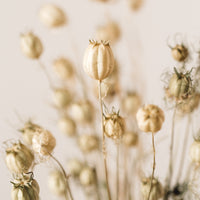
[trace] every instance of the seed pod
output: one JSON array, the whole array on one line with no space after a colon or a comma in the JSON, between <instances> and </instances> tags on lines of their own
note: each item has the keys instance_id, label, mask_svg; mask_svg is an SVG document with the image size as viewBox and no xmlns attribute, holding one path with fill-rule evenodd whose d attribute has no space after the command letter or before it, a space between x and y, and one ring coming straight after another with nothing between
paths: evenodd
<instances>
[{"instance_id":1,"label":"seed pod","mask_svg":"<svg viewBox=\"0 0 200 200\"><path fill-rule=\"evenodd\" d=\"M138 141L138 134L136 132L128 131L123 135L123 144L128 147L132 147L137 145Z\"/></svg>"},{"instance_id":2,"label":"seed pod","mask_svg":"<svg viewBox=\"0 0 200 200\"><path fill-rule=\"evenodd\" d=\"M47 155L53 151L56 145L56 140L52 134L47 130L43 129L39 129L34 135L32 141L32 147L35 152L40 154L43 155Z\"/></svg>"},{"instance_id":3,"label":"seed pod","mask_svg":"<svg viewBox=\"0 0 200 200\"><path fill-rule=\"evenodd\" d=\"M163 188L161 184L158 180L154 178L152 182L152 188L149 200L158 200L163 197ZM148 199L148 197L151 185L151 176L150 178L146 178L142 180L141 191L142 195L144 199Z\"/></svg>"},{"instance_id":4,"label":"seed pod","mask_svg":"<svg viewBox=\"0 0 200 200\"><path fill-rule=\"evenodd\" d=\"M48 177L48 186L50 190L51 190L53 194L60 196L64 195L66 192L66 184L65 179L62 173L58 170L53 170L55 171L51 171Z\"/></svg>"},{"instance_id":5,"label":"seed pod","mask_svg":"<svg viewBox=\"0 0 200 200\"><path fill-rule=\"evenodd\" d=\"M109 22L104 26L102 26L98 28L96 32L96 36L97 40L102 41L102 40L105 41L111 41L109 42L115 43L120 38L121 32L120 34L120 29L117 23L113 22Z\"/></svg>"},{"instance_id":6,"label":"seed pod","mask_svg":"<svg viewBox=\"0 0 200 200\"><path fill-rule=\"evenodd\" d=\"M128 93L124 98L122 101L122 106L124 110L127 114L135 115L137 111L141 105L141 99L139 95L137 93L133 92L132 93Z\"/></svg>"},{"instance_id":7,"label":"seed pod","mask_svg":"<svg viewBox=\"0 0 200 200\"><path fill-rule=\"evenodd\" d=\"M65 14L63 10L57 6L52 4L47 4L43 6L42 6L39 13L39 17L42 23L48 27L51 28L60 27L58 26L63 26L66 22L66 18Z\"/></svg>"},{"instance_id":8,"label":"seed pod","mask_svg":"<svg viewBox=\"0 0 200 200\"><path fill-rule=\"evenodd\" d=\"M166 90L167 96L171 98L175 98L176 100L180 100L187 99L192 92L193 92L192 83L190 75L190 72L185 73L185 74L177 72L176 68L174 68L175 72L172 76L169 82L169 85L167 89Z\"/></svg>"},{"instance_id":9,"label":"seed pod","mask_svg":"<svg viewBox=\"0 0 200 200\"><path fill-rule=\"evenodd\" d=\"M135 11L139 10L142 6L143 4L143 0L128 0L128 4L130 8L134 11Z\"/></svg>"},{"instance_id":10,"label":"seed pod","mask_svg":"<svg viewBox=\"0 0 200 200\"><path fill-rule=\"evenodd\" d=\"M81 124L90 123L93 121L94 116L94 112L93 105L87 100L85 101L81 101L77 103L74 103L71 107L71 112L72 118L78 123L83 123Z\"/></svg>"},{"instance_id":11,"label":"seed pod","mask_svg":"<svg viewBox=\"0 0 200 200\"><path fill-rule=\"evenodd\" d=\"M21 179L17 179L13 182L13 186L11 194L11 199L14 200L38 200L40 199L39 196L40 189L38 184L36 180L31 178L32 179L26 179L28 178L24 177Z\"/></svg>"},{"instance_id":12,"label":"seed pod","mask_svg":"<svg viewBox=\"0 0 200 200\"><path fill-rule=\"evenodd\" d=\"M165 118L164 115L163 111L159 107L155 105L149 104L150 105L146 105L139 109L136 115L137 122L138 126L142 131L146 132L150 132L154 133L158 132L161 128Z\"/></svg>"},{"instance_id":13,"label":"seed pod","mask_svg":"<svg viewBox=\"0 0 200 200\"><path fill-rule=\"evenodd\" d=\"M70 118L65 116L66 117L62 117L58 122L58 126L60 131L64 134L68 136L72 136L76 135L76 125L74 121Z\"/></svg>"},{"instance_id":14,"label":"seed pod","mask_svg":"<svg viewBox=\"0 0 200 200\"><path fill-rule=\"evenodd\" d=\"M21 45L21 49L25 56L27 56L29 58L34 59L38 59L41 55L43 51L43 46L39 38L31 32L27 32L29 33L23 34L22 33L20 41Z\"/></svg>"},{"instance_id":15,"label":"seed pod","mask_svg":"<svg viewBox=\"0 0 200 200\"><path fill-rule=\"evenodd\" d=\"M73 67L74 69L74 67L70 60L66 59L62 57L60 58L55 60L53 64L53 66L57 74L61 79L66 80L67 80L73 76L74 72Z\"/></svg>"},{"instance_id":16,"label":"seed pod","mask_svg":"<svg viewBox=\"0 0 200 200\"><path fill-rule=\"evenodd\" d=\"M83 67L86 73L92 78L98 80L102 80L109 76L112 72L114 68L114 59L112 51L108 42L103 41L99 42L95 41L90 41L90 43L88 47L85 52L83 63Z\"/></svg>"},{"instance_id":17,"label":"seed pod","mask_svg":"<svg viewBox=\"0 0 200 200\"><path fill-rule=\"evenodd\" d=\"M192 162L193 162L199 165L200 163L200 141L199 140L195 140L197 141L194 141L190 148L190 155Z\"/></svg>"},{"instance_id":18,"label":"seed pod","mask_svg":"<svg viewBox=\"0 0 200 200\"><path fill-rule=\"evenodd\" d=\"M81 171L83 167L83 164L77 159L72 159L68 161L67 166L67 167L69 174L73 176L73 177L77 177L79 176Z\"/></svg>"},{"instance_id":19,"label":"seed pod","mask_svg":"<svg viewBox=\"0 0 200 200\"><path fill-rule=\"evenodd\" d=\"M123 118L118 114L120 113L116 113L114 112L110 114L108 114L105 116L104 125L104 131L106 132L104 132L106 136L111 138L114 139L119 139L123 136L125 128L125 122Z\"/></svg>"},{"instance_id":20,"label":"seed pod","mask_svg":"<svg viewBox=\"0 0 200 200\"><path fill-rule=\"evenodd\" d=\"M181 62L185 60L186 60L186 59L188 56L188 51L186 47L182 45L177 45L173 48L172 49L172 56L176 61Z\"/></svg>"},{"instance_id":21,"label":"seed pod","mask_svg":"<svg viewBox=\"0 0 200 200\"><path fill-rule=\"evenodd\" d=\"M81 171L79 178L80 179L80 183L84 186L90 186L94 184L95 182L95 175L94 170L90 167L84 167Z\"/></svg>"},{"instance_id":22,"label":"seed pod","mask_svg":"<svg viewBox=\"0 0 200 200\"><path fill-rule=\"evenodd\" d=\"M13 173L24 173L28 172L29 168L31 167L34 160L34 156L30 149L21 143L19 142L20 143L15 143L10 147L6 149L6 164L9 170Z\"/></svg>"},{"instance_id":23,"label":"seed pod","mask_svg":"<svg viewBox=\"0 0 200 200\"><path fill-rule=\"evenodd\" d=\"M20 132L22 132L23 141L28 145L32 145L32 140L33 136L37 130L38 129L42 128L38 125L36 124L35 124L30 121L28 121L28 123L27 121L22 129L20 129Z\"/></svg>"},{"instance_id":24,"label":"seed pod","mask_svg":"<svg viewBox=\"0 0 200 200\"><path fill-rule=\"evenodd\" d=\"M86 153L88 153L92 151L97 150L99 147L99 138L95 135L83 134L85 135L80 135L78 141L79 146L82 151Z\"/></svg>"},{"instance_id":25,"label":"seed pod","mask_svg":"<svg viewBox=\"0 0 200 200\"><path fill-rule=\"evenodd\" d=\"M59 108L66 108L71 102L72 98L70 92L68 90L61 88L57 89L54 92L54 101L55 105Z\"/></svg>"}]
</instances>

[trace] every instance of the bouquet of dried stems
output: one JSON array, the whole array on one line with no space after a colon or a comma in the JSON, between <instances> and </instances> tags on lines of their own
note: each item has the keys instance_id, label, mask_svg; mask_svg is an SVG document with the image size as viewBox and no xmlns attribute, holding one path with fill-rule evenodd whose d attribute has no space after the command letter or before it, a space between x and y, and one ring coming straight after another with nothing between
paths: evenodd
<instances>
[{"instance_id":1,"label":"bouquet of dried stems","mask_svg":"<svg viewBox=\"0 0 200 200\"><path fill-rule=\"evenodd\" d=\"M200 147L200 131L196 130L192 133L192 120L200 102L200 70L199 49L192 44L187 43L185 39L180 33L168 38L168 45L175 62L175 67L168 72L163 73L165 104L163 109L153 104L144 104L145 100L137 89L130 91L123 90L120 83L120 72L121 68L114 55L113 50L121 36L121 31L118 24L110 19L106 25L97 28L95 40L90 40L83 56L83 64L84 76L69 58L61 56L53 60L52 66L59 83L55 83L41 59L44 50L42 41L34 32L28 32L21 35L20 42L22 53L30 59L36 60L48 79L53 96L53 105L59 116L57 125L60 132L76 141L77 146L74 148L79 148L82 155L82 159L75 158L68 160L66 168L60 163L53 153L56 146L56 138L51 132L41 125L29 120L24 123L19 129L21 133L21 139L14 142L6 141L5 160L8 170L13 174L11 200L39 200L40 185L34 178L34 166L52 159L58 166L49 172L48 183L49 188L54 195L67 200L77 200L76 191L71 189L71 184L84 191L85 199L112 200L128 200L139 199L148 200L171 199L175 200L200 199L199 185ZM167 174L155 176L157 151L155 137L162 129L165 118L164 110L173 109L172 123L168 130L168 135L170 139L169 156L169 164L166 168ZM56 5L46 4L40 9L39 16L42 23L50 29L65 26L68 20L64 11ZM179 118L187 118L186 128L182 134L183 140L176 148L181 149L181 155L177 157L174 146L176 138L176 132L175 125L179 123ZM151 134L152 149L147 152L143 151L144 144L141 136L143 132ZM144 159L152 155L152 174L146 174L142 167ZM130 9L138 10L142 4L142 0L129 0ZM186 158L189 136L195 138L190 148L190 163ZM92 77L92 83L88 87L87 76ZM111 107L111 102L117 102L118 108ZM114 153L110 151L109 144L115 149ZM98 0L102 3L108 3L108 0ZM110 165L109 160L115 161ZM169 146L163 146L166 150ZM166 177L164 181L162 177Z\"/></svg>"}]
</instances>

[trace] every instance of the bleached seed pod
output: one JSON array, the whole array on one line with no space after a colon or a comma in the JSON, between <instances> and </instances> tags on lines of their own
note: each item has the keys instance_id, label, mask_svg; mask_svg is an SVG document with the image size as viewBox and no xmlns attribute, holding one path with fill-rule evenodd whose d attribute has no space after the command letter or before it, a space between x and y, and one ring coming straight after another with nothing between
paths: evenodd
<instances>
[{"instance_id":1,"label":"bleached seed pod","mask_svg":"<svg viewBox=\"0 0 200 200\"><path fill-rule=\"evenodd\" d=\"M73 176L74 177L79 177L81 171L83 167L83 163L81 162L77 159L72 159L67 162L67 167L69 174Z\"/></svg>"},{"instance_id":2,"label":"bleached seed pod","mask_svg":"<svg viewBox=\"0 0 200 200\"><path fill-rule=\"evenodd\" d=\"M109 22L104 26L100 26L102 27L97 28L96 35L97 40L102 41L100 40L106 41L110 41L111 43L115 43L119 39L121 34L120 29L117 23L113 22Z\"/></svg>"},{"instance_id":3,"label":"bleached seed pod","mask_svg":"<svg viewBox=\"0 0 200 200\"><path fill-rule=\"evenodd\" d=\"M55 71L59 77L60 78L64 80L67 80L73 77L74 73L74 67L70 60L62 57L57 59L53 62L53 66Z\"/></svg>"},{"instance_id":4,"label":"bleached seed pod","mask_svg":"<svg viewBox=\"0 0 200 200\"><path fill-rule=\"evenodd\" d=\"M138 141L138 134L136 132L128 131L123 135L123 144L128 147L133 147L137 145Z\"/></svg>"},{"instance_id":5,"label":"bleached seed pod","mask_svg":"<svg viewBox=\"0 0 200 200\"><path fill-rule=\"evenodd\" d=\"M154 133L158 132L161 128L165 118L164 115L163 111L159 107L155 105L149 104L150 105L146 105L139 109L136 115L137 122L139 129L145 132L150 132Z\"/></svg>"},{"instance_id":6,"label":"bleached seed pod","mask_svg":"<svg viewBox=\"0 0 200 200\"><path fill-rule=\"evenodd\" d=\"M20 173L24 173L28 172L29 168L31 167L34 160L34 156L30 149L21 143L19 142L20 143L15 143L10 147L6 149L6 164L9 170L13 173L20 174Z\"/></svg>"},{"instance_id":7,"label":"bleached seed pod","mask_svg":"<svg viewBox=\"0 0 200 200\"><path fill-rule=\"evenodd\" d=\"M39 59L39 58L41 55L43 51L43 46L40 39L35 35L31 32L27 32L29 33L22 34L20 38L21 49L24 55L28 57L28 58L35 59Z\"/></svg>"},{"instance_id":8,"label":"bleached seed pod","mask_svg":"<svg viewBox=\"0 0 200 200\"><path fill-rule=\"evenodd\" d=\"M76 135L76 125L74 121L70 118L66 116L61 118L60 118L58 122L58 127L60 131L64 134L68 136L72 136Z\"/></svg>"},{"instance_id":9,"label":"bleached seed pod","mask_svg":"<svg viewBox=\"0 0 200 200\"><path fill-rule=\"evenodd\" d=\"M196 140L197 141L194 141L190 148L190 155L192 162L198 165L200 164L200 141Z\"/></svg>"},{"instance_id":10,"label":"bleached seed pod","mask_svg":"<svg viewBox=\"0 0 200 200\"><path fill-rule=\"evenodd\" d=\"M75 121L75 122L83 124L90 123L93 121L94 115L94 109L92 103L87 100L85 101L81 101L77 103L74 103L71 107L71 112L70 112L72 116L72 117Z\"/></svg>"},{"instance_id":11,"label":"bleached seed pod","mask_svg":"<svg viewBox=\"0 0 200 200\"><path fill-rule=\"evenodd\" d=\"M56 107L61 108L59 109L66 108L71 102L72 98L71 94L67 89L59 88L60 89L56 89L54 92L54 102L56 106Z\"/></svg>"},{"instance_id":12,"label":"bleached seed pod","mask_svg":"<svg viewBox=\"0 0 200 200\"><path fill-rule=\"evenodd\" d=\"M187 48L183 45L177 45L173 48L172 49L172 56L176 61L180 62L185 61L188 56L188 52Z\"/></svg>"},{"instance_id":13,"label":"bleached seed pod","mask_svg":"<svg viewBox=\"0 0 200 200\"><path fill-rule=\"evenodd\" d=\"M135 115L137 111L141 105L141 99L139 95L135 92L131 92L133 93L129 93L123 98L122 103L122 107L124 111L128 114Z\"/></svg>"},{"instance_id":14,"label":"bleached seed pod","mask_svg":"<svg viewBox=\"0 0 200 200\"><path fill-rule=\"evenodd\" d=\"M11 193L11 199L14 200L38 200L40 199L39 196L40 189L38 184L36 180L31 178L32 179L28 179L24 177L25 178L19 179L17 179L12 182L13 186Z\"/></svg>"},{"instance_id":15,"label":"bleached seed pod","mask_svg":"<svg viewBox=\"0 0 200 200\"><path fill-rule=\"evenodd\" d=\"M55 171L51 171L48 177L48 186L52 193L56 195L61 196L65 194L66 192L66 184L65 179L62 173L58 170L53 170Z\"/></svg>"},{"instance_id":16,"label":"bleached seed pod","mask_svg":"<svg viewBox=\"0 0 200 200\"><path fill-rule=\"evenodd\" d=\"M143 3L144 0L128 0L128 4L130 8L134 11L137 11L142 7Z\"/></svg>"},{"instance_id":17,"label":"bleached seed pod","mask_svg":"<svg viewBox=\"0 0 200 200\"><path fill-rule=\"evenodd\" d=\"M99 139L96 135L82 134L84 135L80 135L78 139L78 143L80 148L83 152L88 153L90 152L98 149L100 144L98 143L100 143Z\"/></svg>"},{"instance_id":18,"label":"bleached seed pod","mask_svg":"<svg viewBox=\"0 0 200 200\"><path fill-rule=\"evenodd\" d=\"M49 155L54 149L56 145L56 140L54 136L47 130L43 129L38 129L36 133L34 135L32 141L32 147L35 152L45 156L45 155Z\"/></svg>"},{"instance_id":19,"label":"bleached seed pod","mask_svg":"<svg viewBox=\"0 0 200 200\"><path fill-rule=\"evenodd\" d=\"M108 114L106 115L104 121L104 132L107 137L114 139L120 139L123 135L125 131L125 120L118 114L120 113L116 113L114 112L110 114Z\"/></svg>"},{"instance_id":20,"label":"bleached seed pod","mask_svg":"<svg viewBox=\"0 0 200 200\"><path fill-rule=\"evenodd\" d=\"M175 72L172 76L169 82L168 88L166 89L166 93L169 98L174 98L179 101L185 99L186 99L192 94L193 90L192 85L192 81L190 76L190 72L186 72L185 74L177 72L176 68L174 68Z\"/></svg>"},{"instance_id":21,"label":"bleached seed pod","mask_svg":"<svg viewBox=\"0 0 200 200\"><path fill-rule=\"evenodd\" d=\"M158 180L154 178L152 182L152 188L149 200L158 200L162 198L163 196L163 188L161 184ZM148 197L151 185L151 176L150 178L146 178L142 180L141 191L143 198L144 199L148 199Z\"/></svg>"},{"instance_id":22,"label":"bleached seed pod","mask_svg":"<svg viewBox=\"0 0 200 200\"><path fill-rule=\"evenodd\" d=\"M61 26L65 25L66 21L66 17L65 13L62 9L57 6L53 4L47 4L42 6L39 12L39 17L42 23L46 26L50 28L60 27Z\"/></svg>"},{"instance_id":23,"label":"bleached seed pod","mask_svg":"<svg viewBox=\"0 0 200 200\"><path fill-rule=\"evenodd\" d=\"M108 42L103 41L99 42L91 40L90 41L88 48L86 49L83 61L83 67L85 72L92 78L100 81L104 79L109 76L112 72L114 68L114 59L112 51Z\"/></svg>"},{"instance_id":24,"label":"bleached seed pod","mask_svg":"<svg viewBox=\"0 0 200 200\"><path fill-rule=\"evenodd\" d=\"M81 171L79 178L80 182L82 185L88 187L86 186L90 186L94 184L95 182L95 177L96 179L94 171L91 167L84 167Z\"/></svg>"},{"instance_id":25,"label":"bleached seed pod","mask_svg":"<svg viewBox=\"0 0 200 200\"><path fill-rule=\"evenodd\" d=\"M36 124L35 124L30 121L29 121L25 123L23 128L19 130L22 134L23 141L28 145L32 145L32 140L33 136L37 130L38 129L42 128L38 125Z\"/></svg>"}]
</instances>

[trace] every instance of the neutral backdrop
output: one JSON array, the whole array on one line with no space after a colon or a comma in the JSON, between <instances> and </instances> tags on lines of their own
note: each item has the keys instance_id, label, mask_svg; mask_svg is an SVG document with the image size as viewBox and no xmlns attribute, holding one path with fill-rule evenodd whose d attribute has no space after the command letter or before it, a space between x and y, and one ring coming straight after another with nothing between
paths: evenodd
<instances>
[{"instance_id":1,"label":"neutral backdrop","mask_svg":"<svg viewBox=\"0 0 200 200\"><path fill-rule=\"evenodd\" d=\"M82 74L81 62L84 51L88 44L88 39L92 38L97 26L104 23L108 17L117 21L123 30L123 36L115 50L115 55L118 59L123 69L122 75L126 75L125 70L139 68L140 83L137 76L127 77L128 81L124 83L124 87L144 89L142 92L144 98L143 103L153 103L163 106L163 84L161 80L161 73L167 68L171 70L175 63L171 57L169 48L167 47L166 40L169 35L179 32L188 36L198 35L200 31L200 25L199 21L200 17L200 0L146 0L142 9L138 12L133 12L128 8L126 0L116 0L116 3L111 3L106 5L87 0L56 0L52 1L44 0L0 0L0 70L0 137L1 150L0 165L0 189L1 199L10 199L10 194L11 186L10 181L12 178L4 163L4 147L3 142L9 139L17 139L20 135L16 130L22 125L21 121L26 120L31 117L44 126L51 130L57 138L57 146L55 150L55 155L65 164L67 159L77 154L76 150L71 150L74 143L59 133L55 125L57 117L55 110L49 105L51 101L51 94L48 82L39 67L37 61L32 61L24 57L20 50L19 39L20 33L31 30L40 37L43 42L45 49L42 59L45 64L50 67L54 57L61 55L66 55L79 62L80 70ZM38 11L41 5L52 2L60 6L65 10L68 17L68 26L57 30L49 30L41 24L38 18ZM52 200L57 198L49 193L46 186L47 168L51 168L51 164L42 164L41 167L36 167L35 177L40 184L41 190L41 199L47 199ZM156 175L164 179L164 172L162 169L166 164L166 158L163 162L163 155L168 156L168 149L157 147L163 150L158 150L157 167ZM167 136L170 123L168 118L166 118L163 134ZM172 113L169 111L167 115L170 119ZM76 48L76 52L72 46Z\"/></svg>"}]
</instances>

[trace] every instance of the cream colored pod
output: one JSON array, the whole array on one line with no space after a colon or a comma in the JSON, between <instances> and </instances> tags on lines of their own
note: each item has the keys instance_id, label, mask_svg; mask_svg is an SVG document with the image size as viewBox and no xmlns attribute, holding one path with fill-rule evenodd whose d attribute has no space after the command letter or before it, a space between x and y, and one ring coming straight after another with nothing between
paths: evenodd
<instances>
[{"instance_id":1,"label":"cream colored pod","mask_svg":"<svg viewBox=\"0 0 200 200\"><path fill-rule=\"evenodd\" d=\"M42 23L46 26L50 28L60 27L61 26L65 25L66 21L66 16L63 10L57 6L53 4L47 4L42 6L39 12L39 17Z\"/></svg>"},{"instance_id":2,"label":"cream colored pod","mask_svg":"<svg viewBox=\"0 0 200 200\"><path fill-rule=\"evenodd\" d=\"M48 177L48 186L52 193L56 195L61 196L65 194L66 192L66 184L65 179L62 173L58 170L53 170L55 171L51 171Z\"/></svg>"},{"instance_id":3,"label":"cream colored pod","mask_svg":"<svg viewBox=\"0 0 200 200\"><path fill-rule=\"evenodd\" d=\"M172 49L172 56L176 61L181 62L185 60L186 60L186 59L188 56L188 51L186 47L182 45L177 45L173 48Z\"/></svg>"},{"instance_id":4,"label":"cream colored pod","mask_svg":"<svg viewBox=\"0 0 200 200\"><path fill-rule=\"evenodd\" d=\"M115 64L113 55L112 51L108 42L103 41L99 42L91 40L90 39L88 48L86 49L83 61L83 67L85 72L92 78L100 81L104 79L109 76L112 72L114 68L114 64Z\"/></svg>"},{"instance_id":5,"label":"cream colored pod","mask_svg":"<svg viewBox=\"0 0 200 200\"><path fill-rule=\"evenodd\" d=\"M149 200L158 200L162 198L163 196L163 188L161 184L158 180L154 178L152 181L152 187ZM142 195L144 200L148 199L149 192L151 187L151 176L150 178L146 178L142 180L141 191Z\"/></svg>"},{"instance_id":6,"label":"cream colored pod","mask_svg":"<svg viewBox=\"0 0 200 200\"><path fill-rule=\"evenodd\" d=\"M116 113L114 112L110 114L108 114L106 115L104 121L104 132L107 137L114 139L120 139L123 135L125 131L125 120L118 114L120 113Z\"/></svg>"},{"instance_id":7,"label":"cream colored pod","mask_svg":"<svg viewBox=\"0 0 200 200\"><path fill-rule=\"evenodd\" d=\"M197 141L194 141L190 148L190 155L192 162L198 165L200 164L200 141L196 140Z\"/></svg>"},{"instance_id":8,"label":"cream colored pod","mask_svg":"<svg viewBox=\"0 0 200 200\"><path fill-rule=\"evenodd\" d=\"M138 143L138 134L136 132L128 131L123 135L123 140L122 140L124 145L128 147L133 147L137 145Z\"/></svg>"},{"instance_id":9,"label":"cream colored pod","mask_svg":"<svg viewBox=\"0 0 200 200\"><path fill-rule=\"evenodd\" d=\"M137 122L139 129L145 132L150 132L154 133L158 132L161 128L165 118L164 115L163 111L158 106L150 104L148 104L139 109L136 115Z\"/></svg>"},{"instance_id":10,"label":"cream colored pod","mask_svg":"<svg viewBox=\"0 0 200 200\"><path fill-rule=\"evenodd\" d=\"M90 186L94 184L95 182L96 177L95 176L94 170L90 167L84 167L81 171L79 178L80 182L83 186Z\"/></svg>"},{"instance_id":11,"label":"cream colored pod","mask_svg":"<svg viewBox=\"0 0 200 200\"><path fill-rule=\"evenodd\" d=\"M83 163L81 162L77 159L70 159L67 163L67 167L69 174L73 176L74 177L79 177L81 171L83 167Z\"/></svg>"},{"instance_id":12,"label":"cream colored pod","mask_svg":"<svg viewBox=\"0 0 200 200\"><path fill-rule=\"evenodd\" d=\"M70 60L62 57L57 59L53 62L53 66L55 71L60 78L64 80L67 80L73 77L74 73L74 67Z\"/></svg>"},{"instance_id":13,"label":"cream colored pod","mask_svg":"<svg viewBox=\"0 0 200 200\"><path fill-rule=\"evenodd\" d=\"M9 170L13 173L20 174L20 173L24 173L28 172L29 168L31 167L34 160L34 156L30 149L20 142L16 143L15 143L10 147L6 149L6 164Z\"/></svg>"},{"instance_id":14,"label":"cream colored pod","mask_svg":"<svg viewBox=\"0 0 200 200\"><path fill-rule=\"evenodd\" d=\"M34 59L39 59L39 58L41 55L43 51L43 46L39 38L31 32L27 32L29 33L22 34L20 37L21 51L22 49L23 54L29 58Z\"/></svg>"},{"instance_id":15,"label":"cream colored pod","mask_svg":"<svg viewBox=\"0 0 200 200\"><path fill-rule=\"evenodd\" d=\"M83 152L88 153L92 151L97 150L99 148L99 144L100 142L98 136L94 135L85 134L81 135L80 135L78 139L78 143L80 148Z\"/></svg>"},{"instance_id":16,"label":"cream colored pod","mask_svg":"<svg viewBox=\"0 0 200 200\"><path fill-rule=\"evenodd\" d=\"M14 180L16 181L12 182L13 186L11 194L11 199L14 200L38 200L40 199L39 196L40 189L38 184L36 180L34 179L28 179L30 180L25 179L22 179L18 180Z\"/></svg>"},{"instance_id":17,"label":"cream colored pod","mask_svg":"<svg viewBox=\"0 0 200 200\"><path fill-rule=\"evenodd\" d=\"M43 156L51 154L54 149L56 145L56 140L54 136L47 130L43 129L41 129L37 130L37 131L33 137L32 142L32 147L35 152L40 154L41 155L45 155Z\"/></svg>"}]
</instances>

